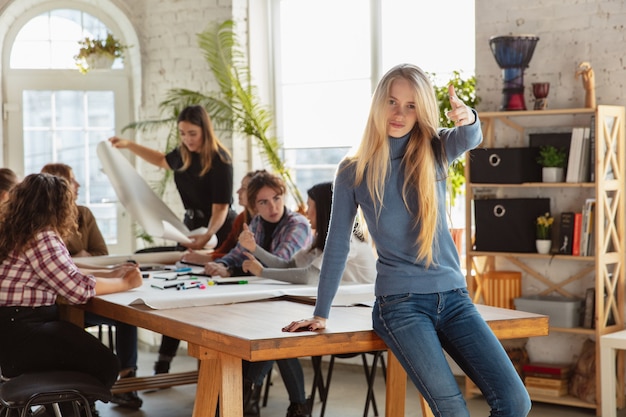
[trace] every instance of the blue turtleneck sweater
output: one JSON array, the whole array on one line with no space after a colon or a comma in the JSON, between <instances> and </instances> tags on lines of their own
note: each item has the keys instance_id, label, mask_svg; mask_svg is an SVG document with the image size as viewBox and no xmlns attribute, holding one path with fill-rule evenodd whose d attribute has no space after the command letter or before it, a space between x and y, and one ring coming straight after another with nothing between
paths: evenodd
<instances>
[{"instance_id":1,"label":"blue turtleneck sweater","mask_svg":"<svg viewBox=\"0 0 626 417\"><path fill-rule=\"evenodd\" d=\"M437 175L438 211L438 224L433 249L433 263L427 269L422 261L416 262L417 252L416 242L419 231L414 222L415 214L408 211L402 199L402 186L404 182L404 156L409 138L408 134L401 138L389 138L391 162L388 177L385 182L383 205L378 216L365 181L356 188L354 166L342 161L335 179L331 218L319 281L317 301L314 314L320 317L328 317L332 301L336 293L346 261L353 221L360 205L378 254L375 290L376 296L391 295L405 293L435 293L466 287L465 278L461 271L457 251L447 226L445 205L446 197L445 169ZM448 164L468 150L478 146L483 138L478 118L474 124L457 128L440 130L440 138L445 148ZM414 196L409 201L417 202Z\"/></svg>"}]
</instances>

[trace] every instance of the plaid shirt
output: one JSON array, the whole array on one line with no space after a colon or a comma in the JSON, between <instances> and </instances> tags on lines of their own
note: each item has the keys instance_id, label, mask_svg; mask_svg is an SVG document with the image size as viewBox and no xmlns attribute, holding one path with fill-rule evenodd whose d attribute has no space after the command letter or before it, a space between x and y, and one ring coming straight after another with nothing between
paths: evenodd
<instances>
[{"instance_id":1,"label":"plaid shirt","mask_svg":"<svg viewBox=\"0 0 626 417\"><path fill-rule=\"evenodd\" d=\"M12 253L0 264L0 307L11 306L34 307L51 305L55 303L57 296L63 296L68 302L76 304L83 304L95 295L95 287L96 281L93 276L82 274L72 260L61 238L51 230L45 230L37 234L34 240L34 244L21 253Z\"/></svg>"},{"instance_id":2,"label":"plaid shirt","mask_svg":"<svg viewBox=\"0 0 626 417\"><path fill-rule=\"evenodd\" d=\"M269 251L272 255L288 260L299 250L310 245L312 241L312 232L307 218L300 214L285 208L285 215L278 223L273 233ZM244 261L248 259L245 254L247 251L238 243L228 254L215 262L231 267L241 267ZM265 233L260 216L256 215L251 221L249 225L249 229L254 235L256 243L260 246L265 239Z\"/></svg>"}]
</instances>

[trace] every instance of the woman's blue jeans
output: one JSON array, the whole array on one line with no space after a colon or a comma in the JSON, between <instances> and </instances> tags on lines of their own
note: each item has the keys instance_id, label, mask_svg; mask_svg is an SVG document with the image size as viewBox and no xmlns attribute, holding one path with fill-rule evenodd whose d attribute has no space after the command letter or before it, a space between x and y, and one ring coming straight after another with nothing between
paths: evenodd
<instances>
[{"instance_id":1,"label":"woman's blue jeans","mask_svg":"<svg viewBox=\"0 0 626 417\"><path fill-rule=\"evenodd\" d=\"M417 388L429 404L435 416L448 417L470 417L461 391L444 355L444 349L482 392L490 407L492 417L525 417L530 410L531 404L529 396L511 361L500 343L473 304L466 289L457 289L449 292L428 294L405 294L377 297L372 315L374 330L384 341L397 358Z\"/></svg>"}]
</instances>

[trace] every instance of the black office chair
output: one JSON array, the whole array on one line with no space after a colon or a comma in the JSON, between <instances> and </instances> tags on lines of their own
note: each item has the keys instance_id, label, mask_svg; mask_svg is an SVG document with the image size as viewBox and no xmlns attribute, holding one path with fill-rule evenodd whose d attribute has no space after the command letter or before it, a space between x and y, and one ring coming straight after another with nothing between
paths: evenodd
<instances>
[{"instance_id":1,"label":"black office chair","mask_svg":"<svg viewBox=\"0 0 626 417\"><path fill-rule=\"evenodd\" d=\"M106 325L107 329L108 341L108 347L112 350L110 351L115 351L114 336L114 325L106 324L101 324L99 325L98 326L98 338L100 342L104 343L103 338L104 328Z\"/></svg>"},{"instance_id":2,"label":"black office chair","mask_svg":"<svg viewBox=\"0 0 626 417\"><path fill-rule=\"evenodd\" d=\"M30 417L32 407L51 405L57 417L62 416L60 411L59 404L66 403L72 407L75 415L79 415L81 407L85 417L92 417L90 402L100 401L107 402L111 399L111 391L93 377L85 373L69 371L49 371L28 373L9 379L0 384L0 416L9 417L17 411L20 417Z\"/></svg>"},{"instance_id":3,"label":"black office chair","mask_svg":"<svg viewBox=\"0 0 626 417\"><path fill-rule=\"evenodd\" d=\"M371 404L375 417L379 416L378 409L375 398L374 391L374 386L377 367L379 360L383 372L383 376L386 383L386 364L383 355L384 351L371 351L373 352L342 354L333 354L330 359L325 384L320 391L320 395L322 403L322 408L319 417L324 417L329 393L330 389L330 385L335 359L340 359L351 358L361 355L363 367L368 387L363 416L368 417L370 405ZM367 356L372 354L373 358L371 366L368 363ZM314 381L314 390L319 381ZM321 373L319 376L317 372L315 378L321 378Z\"/></svg>"}]
</instances>

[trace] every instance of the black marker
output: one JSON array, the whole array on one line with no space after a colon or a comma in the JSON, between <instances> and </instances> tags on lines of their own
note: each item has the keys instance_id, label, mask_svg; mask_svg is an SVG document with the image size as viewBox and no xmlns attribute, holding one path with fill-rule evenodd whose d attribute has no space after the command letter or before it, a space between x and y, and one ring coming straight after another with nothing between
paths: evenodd
<instances>
[{"instance_id":1,"label":"black marker","mask_svg":"<svg viewBox=\"0 0 626 417\"><path fill-rule=\"evenodd\" d=\"M178 282L176 283L166 284L162 286L155 285L151 285L152 288L155 288L163 290L163 289L176 288L181 287L179 286L184 286L184 283Z\"/></svg>"}]
</instances>

